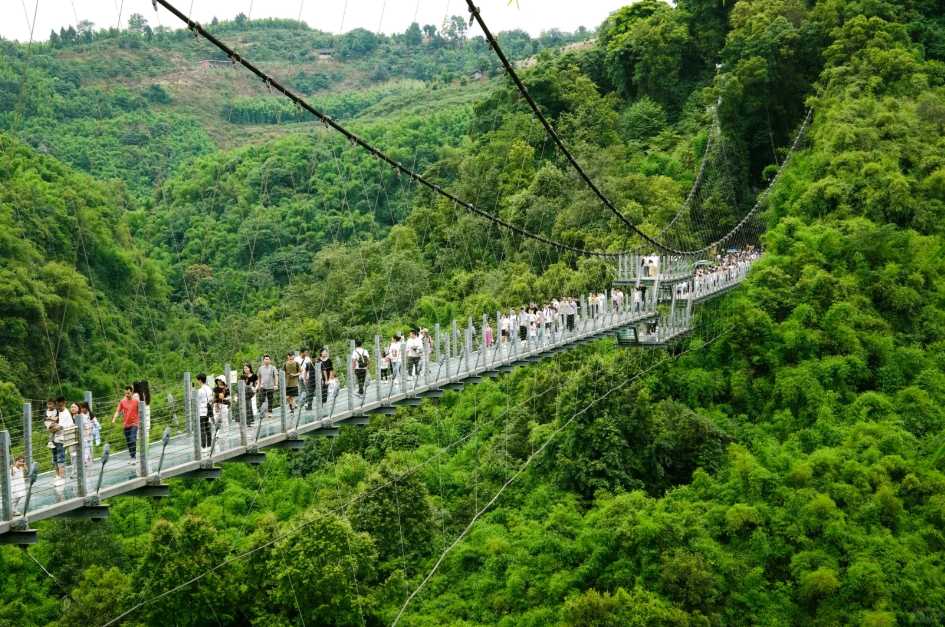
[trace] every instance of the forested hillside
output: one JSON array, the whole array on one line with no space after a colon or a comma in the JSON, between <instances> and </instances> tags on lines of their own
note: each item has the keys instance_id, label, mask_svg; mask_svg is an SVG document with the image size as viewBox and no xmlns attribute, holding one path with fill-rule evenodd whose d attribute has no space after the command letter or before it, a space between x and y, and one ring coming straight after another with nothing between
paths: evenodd
<instances>
[{"instance_id":1,"label":"forested hillside","mask_svg":"<svg viewBox=\"0 0 945 627\"><path fill-rule=\"evenodd\" d=\"M0 626L95 626L248 550L260 549L127 616L127 625L389 625L448 546L544 440L571 420L451 552L397 624L597 627L770 625L883 627L940 623L945 613L945 477L941 449L945 430L945 6L932 0L680 0L676 6L645 0L619 10L599 27L595 45L562 55L508 33L499 39L518 58L541 52L522 78L569 147L615 204L647 233L657 233L676 213L696 175L716 105L735 193L730 219L741 214L780 165L809 107L814 120L769 201L764 252L743 286L715 306L735 323L730 332L675 359L598 342L496 379L307 444L301 453L272 453L262 467L228 467L220 481L175 481L169 500L116 499L106 522L46 520L30 553L56 577L54 582L19 548L0 550ZM127 31L61 34L38 46L20 97L26 47L3 41L0 55L3 187L0 203L0 410L5 421L17 420L21 400L51 392L108 394L133 377L165 378L307 346L346 347L348 340L596 288L608 280L604 264L506 236L420 188L314 122L293 119L297 112L244 76L207 75L233 88L206 108L208 92L173 89L178 49L190 63L213 55L185 31L157 33L138 24ZM247 50L379 147L461 197L532 232L589 249L625 249L628 231L576 180L510 83L466 78L470 68L498 65L482 41L441 39L428 50L413 30L370 47L363 33L336 37L288 23L236 21L212 25L229 42L252 41ZM344 58L338 79L290 57L330 45ZM102 69L119 58L120 74Z\"/></svg>"}]
</instances>

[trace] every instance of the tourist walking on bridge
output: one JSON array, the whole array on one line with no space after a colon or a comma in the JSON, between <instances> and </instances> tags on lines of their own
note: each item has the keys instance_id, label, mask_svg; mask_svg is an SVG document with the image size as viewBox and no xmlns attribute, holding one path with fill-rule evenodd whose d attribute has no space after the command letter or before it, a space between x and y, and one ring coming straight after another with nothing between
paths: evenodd
<instances>
[{"instance_id":1,"label":"tourist walking on bridge","mask_svg":"<svg viewBox=\"0 0 945 627\"><path fill-rule=\"evenodd\" d=\"M213 414L214 393L207 383L207 375L203 373L198 373L197 378L198 385L196 399L198 411L201 447L205 455L209 453L212 441L212 430L210 420Z\"/></svg>"},{"instance_id":2,"label":"tourist walking on bridge","mask_svg":"<svg viewBox=\"0 0 945 627\"><path fill-rule=\"evenodd\" d=\"M389 380L390 376L391 368L391 361L387 353L387 349L382 349L380 355L380 373L381 380Z\"/></svg>"},{"instance_id":3,"label":"tourist walking on bridge","mask_svg":"<svg viewBox=\"0 0 945 627\"><path fill-rule=\"evenodd\" d=\"M433 340L430 335L429 329L423 327L420 331L420 338L422 343L424 355L424 360L422 365L422 369L426 369L434 358L434 353Z\"/></svg>"},{"instance_id":4,"label":"tourist walking on bridge","mask_svg":"<svg viewBox=\"0 0 945 627\"><path fill-rule=\"evenodd\" d=\"M251 364L248 362L243 364L243 371L241 378L244 382L245 393L244 394L245 398L238 400L246 405L240 410L244 414L247 425L252 426L255 420L255 414L253 410L253 400L258 381L258 377L254 372Z\"/></svg>"},{"instance_id":5,"label":"tourist walking on bridge","mask_svg":"<svg viewBox=\"0 0 945 627\"><path fill-rule=\"evenodd\" d=\"M410 380L419 376L420 368L420 363L423 353L423 346L422 342L418 336L418 329L411 329L409 338L406 343L407 371L407 379Z\"/></svg>"},{"instance_id":6,"label":"tourist walking on bridge","mask_svg":"<svg viewBox=\"0 0 945 627\"><path fill-rule=\"evenodd\" d=\"M58 423L58 413L55 398L49 397L47 400L47 407L45 413L44 424L49 435L48 443L56 476L54 483L59 485L63 484L65 479L64 470L65 456L64 447L62 443L61 428Z\"/></svg>"},{"instance_id":7,"label":"tourist walking on bridge","mask_svg":"<svg viewBox=\"0 0 945 627\"><path fill-rule=\"evenodd\" d=\"M328 387L333 371L333 363L330 357L327 347L326 347L321 350L319 361L321 365L322 385L322 403L327 405L328 397Z\"/></svg>"},{"instance_id":8,"label":"tourist walking on bridge","mask_svg":"<svg viewBox=\"0 0 945 627\"><path fill-rule=\"evenodd\" d=\"M308 349L304 347L300 349L298 357L295 359L300 366L300 378L302 389L305 389L305 410L311 410L314 399L314 391L316 387L315 369L312 360L308 354Z\"/></svg>"},{"instance_id":9,"label":"tourist walking on bridge","mask_svg":"<svg viewBox=\"0 0 945 627\"><path fill-rule=\"evenodd\" d=\"M393 381L393 385L400 385L400 368L402 344L401 339L403 338L399 332L394 334L391 342L388 348L388 354L391 365Z\"/></svg>"},{"instance_id":10,"label":"tourist walking on bridge","mask_svg":"<svg viewBox=\"0 0 945 627\"><path fill-rule=\"evenodd\" d=\"M27 470L24 456L21 455L16 457L9 470L11 479L12 505L12 513L15 517L21 515L19 508L19 503L26 495L26 474Z\"/></svg>"},{"instance_id":11,"label":"tourist walking on bridge","mask_svg":"<svg viewBox=\"0 0 945 627\"><path fill-rule=\"evenodd\" d=\"M371 361L370 356L367 350L363 348L363 342L360 338L355 341L355 348L351 357L352 366L358 385L358 389L356 395L363 398L366 378L371 365Z\"/></svg>"},{"instance_id":12,"label":"tourist walking on bridge","mask_svg":"<svg viewBox=\"0 0 945 627\"><path fill-rule=\"evenodd\" d=\"M289 351L283 368L286 378L286 400L290 409L290 415L294 415L296 409L295 404L295 400L299 392L299 381L301 372L301 368L299 364L291 351Z\"/></svg>"},{"instance_id":13,"label":"tourist walking on bridge","mask_svg":"<svg viewBox=\"0 0 945 627\"><path fill-rule=\"evenodd\" d=\"M214 400L214 405L216 412L216 420L218 424L218 430L222 430L228 438L229 432L229 426L231 399L231 394L229 386L225 380L224 375L220 375L215 378L215 386L212 391Z\"/></svg>"},{"instance_id":14,"label":"tourist walking on bridge","mask_svg":"<svg viewBox=\"0 0 945 627\"><path fill-rule=\"evenodd\" d=\"M120 414L123 419L122 427L126 443L130 458L130 465L136 464L137 438L137 434L139 426L139 418L138 403L133 400L134 390L130 385L125 387L125 396L120 402L111 422L114 425Z\"/></svg>"},{"instance_id":15,"label":"tourist walking on bridge","mask_svg":"<svg viewBox=\"0 0 945 627\"><path fill-rule=\"evenodd\" d=\"M83 434L80 433L83 450L81 457L86 468L90 468L93 463L93 425L95 419L91 412L89 404L85 401L80 401L78 405L79 414L81 415L83 424Z\"/></svg>"},{"instance_id":16,"label":"tourist walking on bridge","mask_svg":"<svg viewBox=\"0 0 945 627\"><path fill-rule=\"evenodd\" d=\"M80 440L80 434L78 434L74 418L79 412L79 407L76 403L72 403L67 411L65 408L65 398L60 396L57 400L57 411L59 411L59 424L63 429L63 438L66 450L68 454L68 464L72 469L70 474L70 478L76 478L77 474L77 465L80 458L78 451L78 444Z\"/></svg>"},{"instance_id":17,"label":"tourist walking on bridge","mask_svg":"<svg viewBox=\"0 0 945 627\"><path fill-rule=\"evenodd\" d=\"M271 418L275 399L275 391L278 384L278 370L271 363L271 356L265 355L263 359L263 364L258 372L257 407L261 408L264 402L267 407L267 417Z\"/></svg>"}]
</instances>

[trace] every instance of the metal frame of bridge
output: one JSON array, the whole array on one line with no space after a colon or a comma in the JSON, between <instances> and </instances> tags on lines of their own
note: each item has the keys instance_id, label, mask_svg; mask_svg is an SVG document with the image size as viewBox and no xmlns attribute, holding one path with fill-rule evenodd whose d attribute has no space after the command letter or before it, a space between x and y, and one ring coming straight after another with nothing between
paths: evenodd
<instances>
[{"instance_id":1,"label":"metal frame of bridge","mask_svg":"<svg viewBox=\"0 0 945 627\"><path fill-rule=\"evenodd\" d=\"M170 428L157 441L139 428L137 464L130 466L127 450L99 457L90 470L77 463L78 479L63 485L54 483L55 472L45 472L30 484L30 497L36 507L14 518L9 469L2 473L2 520L0 524L0 544L31 544L38 541L37 531L28 524L55 517L83 517L97 519L108 517L107 499L124 496L167 496L171 487L163 481L174 478L219 478L221 463L263 463L267 449L303 449L305 437L338 435L338 426L368 424L371 415L395 413L398 406L418 406L423 398L441 397L445 390L459 390L464 386L533 363L625 329L655 322L661 331L651 336L642 335L632 346L663 349L688 334L692 306L736 287L747 272L747 267L684 299L687 306L677 309L675 294L670 314L661 316L658 309L658 289L647 302L616 305L610 299L593 318L583 296L572 329L552 332L534 342L520 342L513 332L506 343L497 337L492 346L476 345L472 317L462 329L456 320L446 332L436 326L436 350L441 358L433 362L424 355L422 373L408 381L406 355L396 366L401 386L380 378L380 337L374 339L374 377L366 383L364 397L356 396L349 352L345 357L349 385L341 389L330 407L323 406L320 371L316 373L313 409L304 411L300 400L295 415L290 417L285 400L285 373L280 371L280 404L272 419L264 420L266 411L259 410L256 425L248 425L245 412L246 400L243 385L238 385L237 408L231 407L230 423L237 424L236 433L213 431L213 445L208 455L201 447L199 420L190 390L190 373L184 373L186 432L170 438ZM5 430L0 433L0 460L7 470L12 462L10 433ZM160 450L160 462L155 466L149 456ZM145 416L143 403L138 415Z\"/></svg>"}]
</instances>

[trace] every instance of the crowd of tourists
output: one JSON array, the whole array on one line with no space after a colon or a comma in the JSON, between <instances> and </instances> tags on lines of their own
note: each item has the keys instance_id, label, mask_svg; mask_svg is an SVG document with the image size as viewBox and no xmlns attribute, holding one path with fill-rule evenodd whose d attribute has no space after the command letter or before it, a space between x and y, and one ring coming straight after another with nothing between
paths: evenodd
<instances>
[{"instance_id":1,"label":"crowd of tourists","mask_svg":"<svg viewBox=\"0 0 945 627\"><path fill-rule=\"evenodd\" d=\"M209 377L202 373L197 375L194 388L203 453L209 453L214 436L227 438L238 421L245 420L248 427L253 426L261 412L269 419L281 401L280 376L285 376L287 414L293 418L299 410L312 410L317 399L331 412L341 390L341 378L348 374L348 362L336 365L327 347L310 351L306 346L297 351L288 351L278 368L270 355L265 355L258 370L247 361L229 382L223 374ZM356 340L354 350L347 357L351 367L353 397L362 399L376 365L380 381L396 389L423 375L424 369L437 362L437 346L428 328L419 326L410 330L405 338L401 332L394 333L378 352L378 364L361 340ZM563 297L540 303L534 302L512 309L498 317L499 334L497 338L488 319L481 328L481 341L487 349L499 342L505 345L514 340L536 343L545 340L552 332L573 331L581 305L575 297ZM615 287L609 296L603 291L591 294L586 301L587 315L594 318L603 316L612 308L623 308L627 296ZM453 341L462 343L462 331Z\"/></svg>"},{"instance_id":2,"label":"crowd of tourists","mask_svg":"<svg viewBox=\"0 0 945 627\"><path fill-rule=\"evenodd\" d=\"M67 475L73 479L77 477L80 466L90 470L93 464L93 450L102 444L102 425L87 401L68 402L65 396L47 398L43 422L46 434L46 446L50 452L54 472L53 487L58 489L65 484ZM139 419L139 402L144 400L146 408L150 403L150 389L147 380L140 380L127 387L111 421L112 426L121 417L124 437L127 444L131 465L135 465ZM14 515L19 515L19 505L26 495L28 472L25 455L17 455L10 469L11 477ZM146 409L146 423L150 422L149 413Z\"/></svg>"},{"instance_id":3,"label":"crowd of tourists","mask_svg":"<svg viewBox=\"0 0 945 627\"><path fill-rule=\"evenodd\" d=\"M696 294L710 292L733 279L746 274L752 262L760 258L762 253L759 249L750 246L744 249L726 251L715 256L715 263L698 268L695 272L693 281Z\"/></svg>"},{"instance_id":4,"label":"crowd of tourists","mask_svg":"<svg viewBox=\"0 0 945 627\"><path fill-rule=\"evenodd\" d=\"M228 438L232 423L242 419L252 427L263 410L269 419L280 400L280 375L284 372L288 412L291 417L302 409L311 410L317 397L324 407L333 408L341 388L341 381L327 347L311 351L304 347L297 352L289 351L278 367L270 355L265 355L257 370L247 361L235 377L197 375L193 388L201 446L205 455L210 451L215 431ZM100 446L102 426L85 400L68 404L64 396L48 399L44 420L55 473L54 486L63 486L68 468L75 478L80 464L91 468L94 446ZM582 305L577 298L566 296L510 309L498 316L498 338L494 333L489 321L485 320L481 329L481 345L505 352L512 341L535 344L546 341L554 334L573 331ZM381 381L394 388L420 377L429 365L437 362L437 345L428 328L418 327L410 330L407 338L396 332L380 351L378 368ZM111 420L113 426L120 418L131 465L136 465L138 430L141 426L138 403L145 402L145 429L150 427L150 387L145 379L127 386ZM761 256L760 250L749 247L717 254L713 264L696 269L693 282L696 294L711 291L737 274L747 272L748 266ZM632 287L630 298L620 288L589 294L584 314L593 319L628 305L639 308L647 299L647 286ZM363 398L374 362L370 352L359 339L349 357L356 399ZM27 471L25 459L19 455L12 466L14 510L24 496ZM676 297L689 297L689 281L675 283ZM655 276L659 263L645 258L644 276ZM83 433L78 433L76 418L82 416ZM462 333L452 340L459 346L462 342ZM341 376L347 374L348 363L343 363ZM234 406L240 414L233 416Z\"/></svg>"}]
</instances>

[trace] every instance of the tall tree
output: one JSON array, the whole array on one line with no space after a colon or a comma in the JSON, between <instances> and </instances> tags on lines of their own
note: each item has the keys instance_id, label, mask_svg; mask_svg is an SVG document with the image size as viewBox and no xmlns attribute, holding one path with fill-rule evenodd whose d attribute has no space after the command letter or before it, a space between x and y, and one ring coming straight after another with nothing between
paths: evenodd
<instances>
[{"instance_id":1,"label":"tall tree","mask_svg":"<svg viewBox=\"0 0 945 627\"><path fill-rule=\"evenodd\" d=\"M423 35L417 22L413 22L406 30L404 40L406 44L411 47L419 46L422 43Z\"/></svg>"},{"instance_id":2,"label":"tall tree","mask_svg":"<svg viewBox=\"0 0 945 627\"><path fill-rule=\"evenodd\" d=\"M140 35L144 34L144 30L148 23L142 14L138 13L133 13L128 17L127 29L132 32L136 33Z\"/></svg>"}]
</instances>

